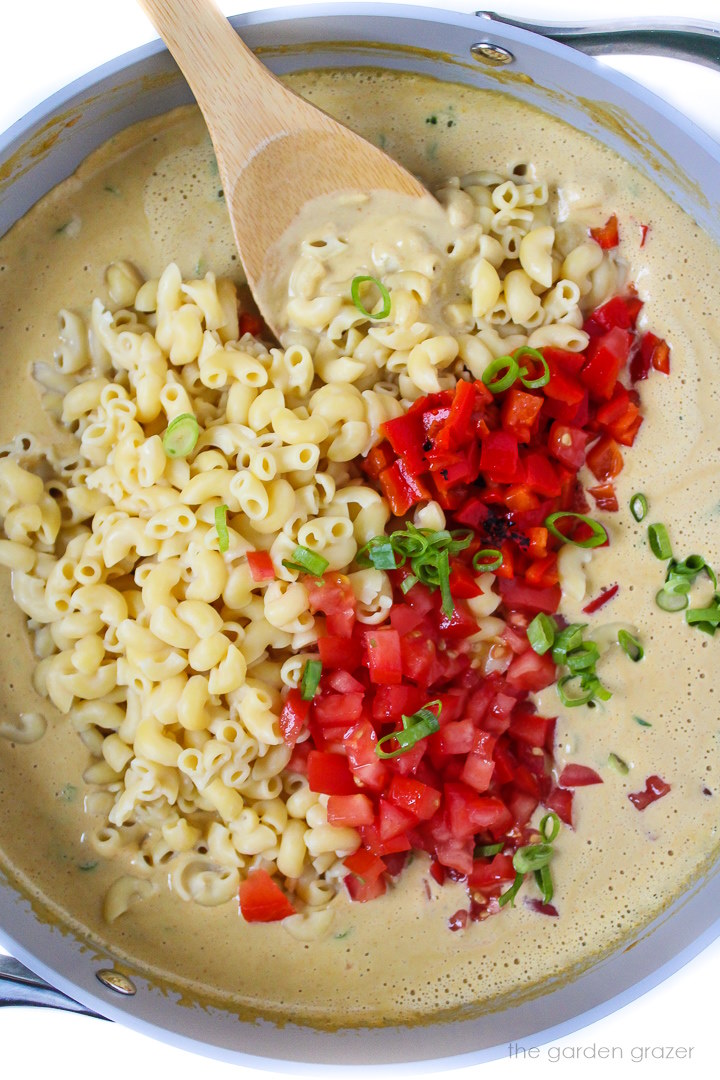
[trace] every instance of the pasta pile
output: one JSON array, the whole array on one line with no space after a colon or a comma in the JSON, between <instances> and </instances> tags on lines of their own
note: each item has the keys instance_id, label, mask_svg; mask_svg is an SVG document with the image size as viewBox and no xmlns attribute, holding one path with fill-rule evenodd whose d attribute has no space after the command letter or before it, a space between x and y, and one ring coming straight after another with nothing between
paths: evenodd
<instances>
[{"instance_id":1,"label":"pasta pile","mask_svg":"<svg viewBox=\"0 0 720 1080\"><path fill-rule=\"evenodd\" d=\"M0 506L6 539L0 541L0 563L12 569L14 599L27 616L37 658L33 685L78 731L93 759L85 773L89 808L104 820L90 839L101 855L129 854L132 869L110 889L104 908L108 921L154 890L153 869L164 867L178 896L209 906L234 898L241 878L258 865L279 876L303 912L285 921L293 934L308 938L324 931L345 870L341 860L360 845L357 831L327 824L326 797L309 791L306 778L287 769L291 754L278 729L283 690L296 686L323 630L296 572L283 565L299 544L322 554L332 569L349 574L361 623L379 624L389 615L393 592L384 571L353 566L358 549L385 529L391 513L383 498L363 481L356 462L378 439L380 426L418 397L481 375L487 363L523 345L584 350L583 313L616 290L620 270L613 256L588 239L582 216L560 223L550 210L545 184L476 173L438 191L455 238L450 248L437 249L418 232L397 248L375 244L372 264L354 264L346 241L329 233L307 240L293 269L283 347L271 347L239 330L235 285L212 274L185 282L175 264L147 282L130 262L113 263L106 274L109 301L94 300L88 319L73 311L60 312L60 346L53 364L36 367L46 407L64 434L63 442L45 447L33 436L20 436L0 457ZM390 313L377 321L352 302L351 279L358 274L377 275L390 293ZM194 415L201 435L188 457L167 457L162 436L174 417ZM272 582L254 582L244 553L267 549L277 572ZM416 525L443 528L442 510L432 502L416 511ZM221 552L214 509L227 506L228 549ZM43 733L44 718L34 714L24 719L27 742Z\"/></svg>"}]
</instances>

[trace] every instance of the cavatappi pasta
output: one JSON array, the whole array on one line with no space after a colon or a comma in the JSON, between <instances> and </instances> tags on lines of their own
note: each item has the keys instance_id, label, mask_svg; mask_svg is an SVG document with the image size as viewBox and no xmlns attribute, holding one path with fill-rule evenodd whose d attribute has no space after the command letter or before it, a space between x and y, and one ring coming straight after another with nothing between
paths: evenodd
<instances>
[{"instance_id":1,"label":"cavatappi pasta","mask_svg":"<svg viewBox=\"0 0 720 1080\"><path fill-rule=\"evenodd\" d=\"M37 661L33 683L78 732L91 757L84 776L92 806L106 821L91 840L103 857L132 850L134 874L119 876L106 896L104 917L111 922L154 891L145 871L166 865L173 890L183 899L212 907L231 900L242 877L258 865L279 876L301 910L286 925L302 941L324 932L329 924L323 913L343 879L342 859L360 845L357 831L327 824L326 797L309 791L306 778L287 769L291 753L278 729L283 690L297 686L322 630L297 573L283 565L299 543L325 557L331 570L346 572L357 600L359 621L375 626L388 617L393 595L386 574L354 564L357 549L385 530L391 511L381 496L364 483L355 461L372 447L383 421L399 415L416 398L480 375L493 359L525 345L584 349L583 313L622 285L624 271L613 255L585 238L598 213L560 214L529 165L521 179L480 172L448 181L437 193L444 210L438 234L404 219L381 235L323 227L303 240L289 274L282 348L239 333L236 285L211 273L185 282L175 264L148 282L130 261L115 262L106 271L107 293L86 312L61 310L55 360L35 365L44 405L64 434L62 450L19 436L0 457L1 564L11 570L15 601L27 616ZM492 575L482 574L483 596L469 604L481 623L475 643L478 661L491 671L499 631ZM162 440L169 424L187 413L196 419L200 436L187 456L168 457ZM371 282L360 306L352 301L352 280L360 274L380 280L391 300L386 318L374 317L380 300ZM584 591L582 560L573 548L559 562L567 591L577 600ZM272 582L254 582L245 555L248 550L269 551L277 574ZM45 718L27 713L9 725L18 742L41 737ZM415 513L419 527L443 528L443 512L432 502ZM227 507L227 551L221 548L214 510Z\"/></svg>"}]
</instances>

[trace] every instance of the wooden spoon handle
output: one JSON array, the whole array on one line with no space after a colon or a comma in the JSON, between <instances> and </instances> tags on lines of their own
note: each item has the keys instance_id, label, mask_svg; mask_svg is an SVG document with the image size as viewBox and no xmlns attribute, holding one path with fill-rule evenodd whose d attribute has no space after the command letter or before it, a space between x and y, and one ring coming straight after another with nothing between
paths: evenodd
<instances>
[{"instance_id":1,"label":"wooden spoon handle","mask_svg":"<svg viewBox=\"0 0 720 1080\"><path fill-rule=\"evenodd\" d=\"M139 0L140 4L165 42L187 80L203 113L215 144L223 149L224 165L230 174L238 172L261 146L278 134L287 132L288 114L295 115L298 99L279 82L240 39L227 19L212 0Z\"/></svg>"}]
</instances>

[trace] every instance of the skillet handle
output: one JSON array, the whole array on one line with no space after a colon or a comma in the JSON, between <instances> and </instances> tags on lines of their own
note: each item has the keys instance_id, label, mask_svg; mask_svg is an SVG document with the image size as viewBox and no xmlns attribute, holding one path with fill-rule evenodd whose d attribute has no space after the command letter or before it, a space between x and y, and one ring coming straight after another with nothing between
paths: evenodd
<instances>
[{"instance_id":1,"label":"skillet handle","mask_svg":"<svg viewBox=\"0 0 720 1080\"><path fill-rule=\"evenodd\" d=\"M14 1005L47 1007L90 1016L100 1019L104 1018L53 988L12 957L2 955L0 959L0 1007Z\"/></svg>"},{"instance_id":2,"label":"skillet handle","mask_svg":"<svg viewBox=\"0 0 720 1080\"><path fill-rule=\"evenodd\" d=\"M591 55L631 54L638 55L656 55L691 61L720 71L720 25L689 19L658 18L649 20L635 19L594 22L588 25L567 25L527 22L505 17L492 11L478 11L475 15L489 22L509 25L533 32Z\"/></svg>"}]
</instances>

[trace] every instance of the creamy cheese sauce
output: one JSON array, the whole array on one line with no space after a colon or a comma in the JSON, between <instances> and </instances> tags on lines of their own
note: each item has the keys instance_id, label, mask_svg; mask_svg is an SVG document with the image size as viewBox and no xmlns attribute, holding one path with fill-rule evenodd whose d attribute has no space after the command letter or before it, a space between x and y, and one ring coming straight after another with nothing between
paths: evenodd
<instances>
[{"instance_id":1,"label":"creamy cheese sauce","mask_svg":"<svg viewBox=\"0 0 720 1080\"><path fill-rule=\"evenodd\" d=\"M690 883L715 855L720 794L720 719L714 680L719 642L687 627L681 614L663 614L652 603L665 569L648 551L645 526L635 524L626 508L633 491L647 494L652 520L666 522L678 557L699 551L714 566L720 565L720 497L714 483L720 457L720 399L716 371L720 342L720 261L717 247L661 191L613 153L568 126L500 95L396 73L353 72L296 75L289 81L303 95L381 145L431 185L446 176L530 163L572 203L618 214L623 255L645 302L642 322L672 344L672 377L653 376L641 387L645 422L618 482L620 513L605 516L613 543L590 562L588 596L618 581L618 598L589 621L594 628L613 620L635 625L645 645L645 659L636 666L615 647L602 662L602 677L614 695L603 708L561 710L551 691L543 697L543 707L559 714L556 759L594 766L605 782L576 793L576 831L563 830L553 868L559 918L542 917L522 905L454 934L447 929L448 916L468 903L462 888L436 885L419 857L389 893L365 906L336 899L332 929L324 941L294 941L279 925L245 925L233 903L212 910L183 902L163 887L108 928L102 921L102 898L111 880L129 869L120 859L102 863L88 846L82 775L90 757L73 729L31 690L32 659L22 615L13 605L7 573L0 581L2 737L0 741L0 864L51 918L95 943L109 942L116 955L197 997L241 1012L330 1026L421 1021L437 1015L463 1016L490 1009L580 969L629 939ZM52 355L59 307L83 309L103 290L103 269L116 258L130 258L150 277L174 259L186 277L207 269L240 277L210 143L198 113L185 108L119 135L32 210L0 243L0 360L6 406L0 417L0 443L23 431L45 439L57 436L44 416L29 366ZM22 712L40 712L49 720L45 737L29 746L12 741L12 718ZM626 797L658 773L673 787L670 794L640 814ZM625 777L607 766L613 752L631 767ZM641 224L651 225L641 249Z\"/></svg>"}]
</instances>

